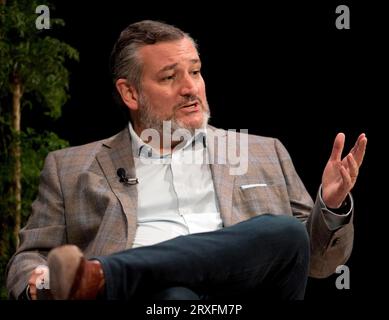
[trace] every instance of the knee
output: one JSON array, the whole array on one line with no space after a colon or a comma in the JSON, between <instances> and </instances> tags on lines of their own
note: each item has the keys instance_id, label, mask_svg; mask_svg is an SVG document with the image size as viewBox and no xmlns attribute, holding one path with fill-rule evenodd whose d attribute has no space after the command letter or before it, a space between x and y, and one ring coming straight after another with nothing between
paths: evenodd
<instances>
[{"instance_id":1,"label":"knee","mask_svg":"<svg viewBox=\"0 0 389 320\"><path fill-rule=\"evenodd\" d=\"M281 243L284 243L286 247L286 250L288 250L292 253L296 253L302 257L308 260L310 249L310 245L308 233L304 224L297 219L293 217L287 216L277 216L276 222L278 226L281 239Z\"/></svg>"},{"instance_id":2,"label":"knee","mask_svg":"<svg viewBox=\"0 0 389 320\"><path fill-rule=\"evenodd\" d=\"M296 251L301 254L308 257L309 253L309 237L305 225L295 218L290 216L282 215L267 215L263 217L266 219L266 230L268 231L269 241L277 245L278 249L283 249L288 252L292 253L296 253Z\"/></svg>"},{"instance_id":3,"label":"knee","mask_svg":"<svg viewBox=\"0 0 389 320\"><path fill-rule=\"evenodd\" d=\"M308 234L305 225L298 220L297 218L290 216L285 215L282 215L278 216L273 216L275 219L275 223L277 223L285 234L287 234L292 238L298 240L302 242L307 242L308 240Z\"/></svg>"}]
</instances>

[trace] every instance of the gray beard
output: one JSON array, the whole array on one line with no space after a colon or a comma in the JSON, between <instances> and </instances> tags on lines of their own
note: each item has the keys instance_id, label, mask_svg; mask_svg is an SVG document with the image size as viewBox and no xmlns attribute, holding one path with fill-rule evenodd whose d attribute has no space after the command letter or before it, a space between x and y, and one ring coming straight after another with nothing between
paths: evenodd
<instances>
[{"instance_id":1,"label":"gray beard","mask_svg":"<svg viewBox=\"0 0 389 320\"><path fill-rule=\"evenodd\" d=\"M143 129L154 129L160 133L163 137L163 121L171 121L171 134L175 131L181 129L187 129L193 136L196 129L201 129L205 128L208 123L210 117L210 113L207 101L205 101L206 111L203 111L203 121L199 128L195 128L184 125L180 120L175 119L174 115L167 119L162 119L157 116L153 114L153 108L147 99L143 94L139 94L139 118L140 124ZM200 101L201 106L203 107L203 102Z\"/></svg>"}]
</instances>

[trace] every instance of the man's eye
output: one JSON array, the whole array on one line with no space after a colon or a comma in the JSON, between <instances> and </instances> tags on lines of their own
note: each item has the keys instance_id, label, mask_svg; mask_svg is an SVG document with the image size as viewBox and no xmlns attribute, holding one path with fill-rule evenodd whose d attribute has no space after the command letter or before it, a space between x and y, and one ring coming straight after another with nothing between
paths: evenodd
<instances>
[{"instance_id":1,"label":"man's eye","mask_svg":"<svg viewBox=\"0 0 389 320\"><path fill-rule=\"evenodd\" d=\"M193 73L191 74L196 75L198 75L202 72L199 70L195 70L191 72Z\"/></svg>"},{"instance_id":2,"label":"man's eye","mask_svg":"<svg viewBox=\"0 0 389 320\"><path fill-rule=\"evenodd\" d=\"M162 80L165 81L174 80L175 79L175 75L171 75L169 76L163 77Z\"/></svg>"}]
</instances>

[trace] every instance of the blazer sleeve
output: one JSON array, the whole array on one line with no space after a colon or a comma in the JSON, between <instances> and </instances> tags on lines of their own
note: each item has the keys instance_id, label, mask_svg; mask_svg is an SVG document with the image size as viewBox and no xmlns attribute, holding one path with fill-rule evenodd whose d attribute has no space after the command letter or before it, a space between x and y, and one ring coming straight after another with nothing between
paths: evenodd
<instances>
[{"instance_id":1,"label":"blazer sleeve","mask_svg":"<svg viewBox=\"0 0 389 320\"><path fill-rule=\"evenodd\" d=\"M10 298L17 299L26 287L31 273L38 265L46 265L46 256L51 249L66 242L65 222L64 213L64 205L55 152L48 154L45 161L44 167L41 173L38 195L32 206L32 212L26 225L20 232L20 245L16 252L10 260L7 266L6 275L7 279L6 283Z\"/></svg>"},{"instance_id":2,"label":"blazer sleeve","mask_svg":"<svg viewBox=\"0 0 389 320\"><path fill-rule=\"evenodd\" d=\"M307 229L310 239L311 254L310 263L310 276L317 278L324 278L329 276L335 272L337 266L344 264L350 256L352 250L354 233L353 224L353 212L351 212L351 216L348 223L335 230L331 230L325 221L324 213L318 195L314 203L305 188L294 167L291 159L287 151L280 141L276 139L275 144L276 151L278 155L285 179L291 206L294 215L306 224Z\"/></svg>"}]
</instances>

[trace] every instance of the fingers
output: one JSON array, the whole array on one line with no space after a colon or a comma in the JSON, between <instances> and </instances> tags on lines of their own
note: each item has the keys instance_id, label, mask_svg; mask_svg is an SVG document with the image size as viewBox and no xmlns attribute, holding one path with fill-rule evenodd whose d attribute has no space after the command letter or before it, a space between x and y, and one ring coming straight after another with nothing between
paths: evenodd
<instances>
[{"instance_id":1,"label":"fingers","mask_svg":"<svg viewBox=\"0 0 389 320\"><path fill-rule=\"evenodd\" d=\"M332 150L330 158L330 160L335 161L340 161L343 149L344 148L345 136L343 133L338 133L335 139Z\"/></svg>"},{"instance_id":2,"label":"fingers","mask_svg":"<svg viewBox=\"0 0 389 320\"><path fill-rule=\"evenodd\" d=\"M367 140L366 136L363 132L358 138L354 146L350 152L351 153L352 153L355 160L359 168L361 166L365 154L367 142Z\"/></svg>"},{"instance_id":3,"label":"fingers","mask_svg":"<svg viewBox=\"0 0 389 320\"><path fill-rule=\"evenodd\" d=\"M339 168L342 178L343 182L343 186L342 189L346 191L344 192L350 192L353 187L356 181L358 175L359 167L352 154L351 153L346 156L347 166L340 164Z\"/></svg>"},{"instance_id":4,"label":"fingers","mask_svg":"<svg viewBox=\"0 0 389 320\"><path fill-rule=\"evenodd\" d=\"M347 155L347 159L349 174L351 178L352 179L356 179L358 175L359 171L359 167L352 153L350 153Z\"/></svg>"},{"instance_id":5,"label":"fingers","mask_svg":"<svg viewBox=\"0 0 389 320\"><path fill-rule=\"evenodd\" d=\"M29 288L29 294L32 300L37 300L37 291L36 284L38 277L44 273L44 271L42 270L38 270L34 269L30 277L28 282Z\"/></svg>"},{"instance_id":6,"label":"fingers","mask_svg":"<svg viewBox=\"0 0 389 320\"><path fill-rule=\"evenodd\" d=\"M340 167L340 171L343 181L343 185L344 185L343 189L345 190L345 193L347 193L352 190L353 184L352 179L350 175L344 166L342 166Z\"/></svg>"},{"instance_id":7,"label":"fingers","mask_svg":"<svg viewBox=\"0 0 389 320\"><path fill-rule=\"evenodd\" d=\"M29 286L29 295L32 301L33 300L37 300L37 290L35 285L31 286Z\"/></svg>"}]
</instances>

